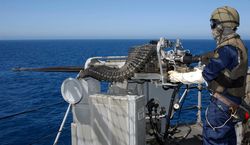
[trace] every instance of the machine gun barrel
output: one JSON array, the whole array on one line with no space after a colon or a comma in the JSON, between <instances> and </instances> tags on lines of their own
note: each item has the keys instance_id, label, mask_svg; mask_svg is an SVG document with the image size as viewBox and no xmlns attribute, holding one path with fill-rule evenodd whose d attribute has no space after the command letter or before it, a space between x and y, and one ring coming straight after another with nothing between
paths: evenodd
<instances>
[{"instance_id":1,"label":"machine gun barrel","mask_svg":"<svg viewBox=\"0 0 250 145\"><path fill-rule=\"evenodd\" d=\"M28 71L43 72L79 72L82 68L83 70L83 66L58 66L56 67L52 67L36 68L26 68L24 67L12 68L12 71Z\"/></svg>"}]
</instances>

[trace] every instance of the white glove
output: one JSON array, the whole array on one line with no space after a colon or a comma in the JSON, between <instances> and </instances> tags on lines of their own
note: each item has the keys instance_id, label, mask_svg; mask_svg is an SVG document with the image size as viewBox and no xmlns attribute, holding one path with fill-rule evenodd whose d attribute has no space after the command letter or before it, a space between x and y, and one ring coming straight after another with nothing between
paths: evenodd
<instances>
[{"instance_id":1,"label":"white glove","mask_svg":"<svg viewBox=\"0 0 250 145\"><path fill-rule=\"evenodd\" d=\"M170 71L168 72L170 81L173 82L180 82L184 84L201 84L205 82L205 81L202 76L202 68L198 67L194 68L194 71L190 72L182 73L180 73L176 71Z\"/></svg>"}]
</instances>

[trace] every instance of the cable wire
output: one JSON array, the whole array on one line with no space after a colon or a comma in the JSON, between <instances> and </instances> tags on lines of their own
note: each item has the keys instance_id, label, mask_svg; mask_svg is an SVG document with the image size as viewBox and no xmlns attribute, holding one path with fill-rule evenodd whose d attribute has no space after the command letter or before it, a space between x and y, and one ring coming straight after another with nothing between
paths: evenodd
<instances>
[{"instance_id":1,"label":"cable wire","mask_svg":"<svg viewBox=\"0 0 250 145\"><path fill-rule=\"evenodd\" d=\"M33 142L28 145L31 145L42 142L43 141L43 142L47 140L44 140L45 139L56 135L57 131L55 132L53 132L47 135L41 137L37 139ZM69 131L70 128L64 128L64 131Z\"/></svg>"},{"instance_id":2,"label":"cable wire","mask_svg":"<svg viewBox=\"0 0 250 145\"><path fill-rule=\"evenodd\" d=\"M0 120L8 119L9 118L24 114L34 112L42 109L45 108L57 105L61 104L65 101L60 101L62 102L59 102L47 105L36 108L35 108L28 110L20 112L5 116L1 117L0 116Z\"/></svg>"}]
</instances>

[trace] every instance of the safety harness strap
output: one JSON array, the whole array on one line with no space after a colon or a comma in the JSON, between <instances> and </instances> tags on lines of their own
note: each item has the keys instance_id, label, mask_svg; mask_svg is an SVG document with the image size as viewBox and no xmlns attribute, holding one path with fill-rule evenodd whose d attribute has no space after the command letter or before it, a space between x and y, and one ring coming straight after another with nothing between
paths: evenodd
<instances>
[{"instance_id":1,"label":"safety harness strap","mask_svg":"<svg viewBox=\"0 0 250 145\"><path fill-rule=\"evenodd\" d=\"M213 95L213 97L214 97L222 102L228 106L232 109L234 110L230 110L234 112L235 111L236 111L239 106L239 105L230 100L224 96L219 93L215 92Z\"/></svg>"}]
</instances>

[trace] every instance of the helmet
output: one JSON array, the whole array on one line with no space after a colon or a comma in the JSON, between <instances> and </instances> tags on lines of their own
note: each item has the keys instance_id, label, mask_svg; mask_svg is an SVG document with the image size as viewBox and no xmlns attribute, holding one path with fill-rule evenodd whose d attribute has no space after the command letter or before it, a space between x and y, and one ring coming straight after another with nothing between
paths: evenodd
<instances>
[{"instance_id":1,"label":"helmet","mask_svg":"<svg viewBox=\"0 0 250 145\"><path fill-rule=\"evenodd\" d=\"M220 7L213 11L213 12L210 19L211 24L211 28L214 29L217 25L221 24L222 26L222 27L226 28L230 28L235 29L239 26L239 20L240 22L239 14L236 9L226 6L222 6L224 7Z\"/></svg>"}]
</instances>

